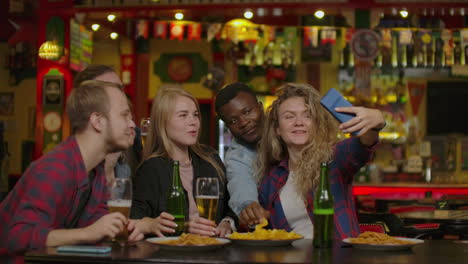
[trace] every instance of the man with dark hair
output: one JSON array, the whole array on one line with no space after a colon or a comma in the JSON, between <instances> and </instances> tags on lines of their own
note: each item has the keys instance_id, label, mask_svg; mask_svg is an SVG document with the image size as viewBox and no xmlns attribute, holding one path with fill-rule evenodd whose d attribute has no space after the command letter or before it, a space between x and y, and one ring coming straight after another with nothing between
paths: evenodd
<instances>
[{"instance_id":1,"label":"man with dark hair","mask_svg":"<svg viewBox=\"0 0 468 264\"><path fill-rule=\"evenodd\" d=\"M228 85L218 92L215 101L215 108L218 115L225 123L232 134L234 138L225 156L224 162L226 167L226 173L228 181L228 189L231 196L229 204L236 214L243 220L242 224L258 224L258 220L264 217L268 217L268 212L262 208L258 202L258 196L256 180L254 178L253 163L256 158L256 144L260 140L263 123L263 107L262 103L258 101L254 92L245 84L237 82Z\"/></svg>"},{"instance_id":2,"label":"man with dark hair","mask_svg":"<svg viewBox=\"0 0 468 264\"><path fill-rule=\"evenodd\" d=\"M133 240L139 240L144 237L135 227L135 222L127 218L119 212L109 213L107 206L106 180L104 174L103 161L107 154L127 149L133 142L135 127L126 97L118 84L99 81L87 81L73 89L67 101L66 108L73 131L72 135L38 160L32 163L7 197L0 205L0 252L12 254L20 254L27 250L43 247L87 243L95 243L107 238L113 238L127 226L132 233Z\"/></svg>"}]
</instances>

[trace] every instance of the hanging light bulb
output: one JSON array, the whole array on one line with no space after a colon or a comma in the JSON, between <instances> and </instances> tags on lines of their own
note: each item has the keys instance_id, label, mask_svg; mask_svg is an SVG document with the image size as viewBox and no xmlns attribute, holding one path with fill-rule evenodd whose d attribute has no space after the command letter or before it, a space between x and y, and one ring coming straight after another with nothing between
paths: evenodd
<instances>
[{"instance_id":1,"label":"hanging light bulb","mask_svg":"<svg viewBox=\"0 0 468 264\"><path fill-rule=\"evenodd\" d=\"M119 34L115 32L111 32L113 33L110 33L110 38L114 40L118 38Z\"/></svg>"},{"instance_id":2,"label":"hanging light bulb","mask_svg":"<svg viewBox=\"0 0 468 264\"><path fill-rule=\"evenodd\" d=\"M246 19L250 19L253 18L253 12L249 10L248 10L244 12L244 16Z\"/></svg>"},{"instance_id":3,"label":"hanging light bulb","mask_svg":"<svg viewBox=\"0 0 468 264\"><path fill-rule=\"evenodd\" d=\"M322 19L325 15L325 12L322 10L317 10L314 14L314 16L318 18L318 19Z\"/></svg>"},{"instance_id":4,"label":"hanging light bulb","mask_svg":"<svg viewBox=\"0 0 468 264\"><path fill-rule=\"evenodd\" d=\"M177 13L173 16L178 20L182 20L184 18L184 14L180 12Z\"/></svg>"},{"instance_id":5,"label":"hanging light bulb","mask_svg":"<svg viewBox=\"0 0 468 264\"><path fill-rule=\"evenodd\" d=\"M407 12L406 8L405 8L401 10L400 13L401 17L405 18L408 17L408 10Z\"/></svg>"},{"instance_id":6,"label":"hanging light bulb","mask_svg":"<svg viewBox=\"0 0 468 264\"><path fill-rule=\"evenodd\" d=\"M98 24L93 24L91 27L93 31L98 31L100 27L100 25Z\"/></svg>"},{"instance_id":7,"label":"hanging light bulb","mask_svg":"<svg viewBox=\"0 0 468 264\"><path fill-rule=\"evenodd\" d=\"M107 20L110 22L113 22L115 20L116 16L114 14L110 14L107 16Z\"/></svg>"},{"instance_id":8,"label":"hanging light bulb","mask_svg":"<svg viewBox=\"0 0 468 264\"><path fill-rule=\"evenodd\" d=\"M465 15L465 11L464 8L461 8L460 11L460 15L463 16Z\"/></svg>"}]
</instances>

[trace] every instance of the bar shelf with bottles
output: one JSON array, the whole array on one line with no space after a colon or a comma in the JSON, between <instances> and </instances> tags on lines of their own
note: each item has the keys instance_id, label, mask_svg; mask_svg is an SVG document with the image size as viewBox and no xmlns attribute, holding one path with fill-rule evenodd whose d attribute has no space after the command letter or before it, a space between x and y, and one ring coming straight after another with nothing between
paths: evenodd
<instances>
[{"instance_id":1,"label":"bar shelf with bottles","mask_svg":"<svg viewBox=\"0 0 468 264\"><path fill-rule=\"evenodd\" d=\"M374 68L380 68L383 72L391 73L393 69L420 68L429 68L434 69L449 68L455 65L468 65L468 28L464 29L438 29L416 28L378 28L374 30L381 36L380 51L374 62ZM354 60L349 41L347 41L341 51L340 66L343 70L354 66Z\"/></svg>"},{"instance_id":2,"label":"bar shelf with bottles","mask_svg":"<svg viewBox=\"0 0 468 264\"><path fill-rule=\"evenodd\" d=\"M363 94L355 89L356 73L355 60L352 50L350 37L343 38L340 53L339 90L351 103L374 108L385 109L391 108L393 113L404 112L405 106L409 99L407 88L407 82L409 78L420 79L448 79L459 73L468 72L468 29L443 29L411 28L377 28L373 30L380 35L379 51L376 58L372 62L370 77L371 88L369 94ZM405 144L410 136L408 129L410 118L393 119L386 116L387 126L380 134L380 141L395 144ZM355 29L344 29L351 32Z\"/></svg>"}]
</instances>

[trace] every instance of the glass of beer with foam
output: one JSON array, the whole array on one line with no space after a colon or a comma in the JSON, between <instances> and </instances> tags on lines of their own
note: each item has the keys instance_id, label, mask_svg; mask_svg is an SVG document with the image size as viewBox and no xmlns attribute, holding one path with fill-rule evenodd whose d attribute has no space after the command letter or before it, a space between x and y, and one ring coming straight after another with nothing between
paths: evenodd
<instances>
[{"instance_id":1,"label":"glass of beer with foam","mask_svg":"<svg viewBox=\"0 0 468 264\"><path fill-rule=\"evenodd\" d=\"M141 135L142 145L144 146L146 142L147 135L148 135L150 127L150 118L148 117L144 118L143 117L140 123Z\"/></svg>"},{"instance_id":2,"label":"glass of beer with foam","mask_svg":"<svg viewBox=\"0 0 468 264\"><path fill-rule=\"evenodd\" d=\"M130 176L125 178L116 178L110 181L108 189L109 193L109 198L107 202L108 208L111 213L116 212L122 213L125 217L129 218L132 201L132 185ZM128 230L125 226L124 230L115 237L115 241L121 244L127 242L128 238Z\"/></svg>"},{"instance_id":3,"label":"glass of beer with foam","mask_svg":"<svg viewBox=\"0 0 468 264\"><path fill-rule=\"evenodd\" d=\"M208 219L215 222L217 210L219 197L219 182L218 178L210 177L202 177L196 178L195 185L195 198L198 210L200 217Z\"/></svg>"}]
</instances>

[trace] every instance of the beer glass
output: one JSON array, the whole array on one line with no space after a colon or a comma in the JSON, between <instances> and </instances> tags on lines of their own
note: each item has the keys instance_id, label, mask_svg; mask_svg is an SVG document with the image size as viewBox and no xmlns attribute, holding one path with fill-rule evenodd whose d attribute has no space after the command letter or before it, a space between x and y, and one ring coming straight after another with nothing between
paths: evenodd
<instances>
[{"instance_id":1,"label":"beer glass","mask_svg":"<svg viewBox=\"0 0 468 264\"><path fill-rule=\"evenodd\" d=\"M144 147L146 140L147 136L149 132L150 126L150 118L148 117L144 118L143 117L140 123L141 135L142 144Z\"/></svg>"},{"instance_id":2,"label":"beer glass","mask_svg":"<svg viewBox=\"0 0 468 264\"><path fill-rule=\"evenodd\" d=\"M109 198L107 202L108 208L111 213L116 212L122 213L125 217L129 218L132 201L132 190L131 177L125 178L116 178L111 181L108 188L109 194ZM116 236L115 240L121 244L127 242L128 238L128 230L126 226L123 231Z\"/></svg>"},{"instance_id":3,"label":"beer glass","mask_svg":"<svg viewBox=\"0 0 468 264\"><path fill-rule=\"evenodd\" d=\"M208 219L212 221L215 221L217 211L219 196L219 182L218 178L201 177L196 179L195 185L195 198L198 210L200 217Z\"/></svg>"}]
</instances>

